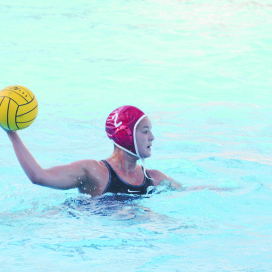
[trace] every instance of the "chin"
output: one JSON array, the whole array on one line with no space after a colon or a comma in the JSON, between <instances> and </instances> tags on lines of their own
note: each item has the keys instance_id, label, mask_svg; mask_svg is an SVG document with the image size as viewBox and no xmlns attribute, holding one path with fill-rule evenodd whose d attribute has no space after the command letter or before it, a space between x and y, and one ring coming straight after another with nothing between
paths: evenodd
<instances>
[{"instance_id":1,"label":"chin","mask_svg":"<svg viewBox=\"0 0 272 272\"><path fill-rule=\"evenodd\" d=\"M140 157L144 159L151 157L151 150L144 150L143 152L139 152Z\"/></svg>"},{"instance_id":2,"label":"chin","mask_svg":"<svg viewBox=\"0 0 272 272\"><path fill-rule=\"evenodd\" d=\"M144 154L143 158L145 159L151 157L151 153L149 154Z\"/></svg>"}]
</instances>

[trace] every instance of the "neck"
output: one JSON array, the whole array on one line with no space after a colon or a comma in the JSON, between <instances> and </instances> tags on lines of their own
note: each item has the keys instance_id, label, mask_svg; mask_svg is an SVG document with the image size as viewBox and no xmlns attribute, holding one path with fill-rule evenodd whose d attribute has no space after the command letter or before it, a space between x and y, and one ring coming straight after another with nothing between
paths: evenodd
<instances>
[{"instance_id":1,"label":"neck","mask_svg":"<svg viewBox=\"0 0 272 272\"><path fill-rule=\"evenodd\" d=\"M113 152L112 154L107 160L113 165L121 171L127 174L134 171L135 170L137 166L137 162L138 158L117 147L115 147Z\"/></svg>"}]
</instances>

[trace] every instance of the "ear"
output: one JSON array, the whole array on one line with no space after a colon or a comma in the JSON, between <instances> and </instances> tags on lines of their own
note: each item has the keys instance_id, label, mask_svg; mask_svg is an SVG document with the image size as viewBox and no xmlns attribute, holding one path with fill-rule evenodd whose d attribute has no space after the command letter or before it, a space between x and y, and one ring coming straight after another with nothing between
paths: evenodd
<instances>
[{"instance_id":1,"label":"ear","mask_svg":"<svg viewBox=\"0 0 272 272\"><path fill-rule=\"evenodd\" d=\"M126 125L123 125L119 126L115 133L116 140L123 146L129 146L133 145L133 138L131 130Z\"/></svg>"}]
</instances>

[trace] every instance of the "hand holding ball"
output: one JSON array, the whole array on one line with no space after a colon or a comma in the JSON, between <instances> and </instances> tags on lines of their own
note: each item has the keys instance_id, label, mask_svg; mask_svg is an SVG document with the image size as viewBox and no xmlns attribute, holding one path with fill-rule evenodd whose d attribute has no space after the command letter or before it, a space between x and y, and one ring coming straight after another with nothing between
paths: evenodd
<instances>
[{"instance_id":1,"label":"hand holding ball","mask_svg":"<svg viewBox=\"0 0 272 272\"><path fill-rule=\"evenodd\" d=\"M33 123L37 115L38 111L38 103L36 98L30 90L25 87L17 85L7 87L0 91L0 124L4 129L9 130L18 130L23 129L27 127Z\"/></svg>"}]
</instances>

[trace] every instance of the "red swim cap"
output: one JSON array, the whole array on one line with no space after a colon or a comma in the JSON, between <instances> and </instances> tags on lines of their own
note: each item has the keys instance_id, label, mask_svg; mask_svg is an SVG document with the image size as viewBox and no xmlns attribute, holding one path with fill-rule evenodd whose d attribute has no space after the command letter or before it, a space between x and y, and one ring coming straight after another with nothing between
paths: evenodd
<instances>
[{"instance_id":1,"label":"red swim cap","mask_svg":"<svg viewBox=\"0 0 272 272\"><path fill-rule=\"evenodd\" d=\"M138 124L146 115L139 109L133 106L123 106L114 110L108 117L106 121L106 125L105 129L107 134L109 138L113 140L115 145L129 153L136 156L140 158L136 142L136 128Z\"/></svg>"}]
</instances>

